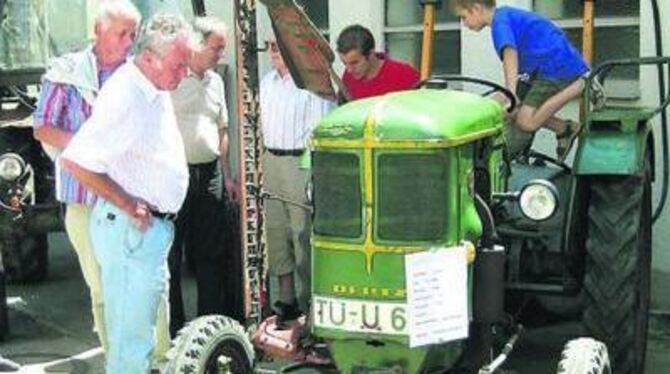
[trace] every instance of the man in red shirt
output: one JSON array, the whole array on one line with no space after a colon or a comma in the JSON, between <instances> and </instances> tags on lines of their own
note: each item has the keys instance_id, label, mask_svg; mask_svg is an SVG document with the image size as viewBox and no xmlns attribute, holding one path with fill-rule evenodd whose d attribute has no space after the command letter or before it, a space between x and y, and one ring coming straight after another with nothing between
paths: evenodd
<instances>
[{"instance_id":1,"label":"man in red shirt","mask_svg":"<svg viewBox=\"0 0 670 374\"><path fill-rule=\"evenodd\" d=\"M344 29L337 38L337 51L346 69L342 79L351 100L381 95L391 92L413 89L420 80L420 74L416 69L407 63L389 58L383 53L374 52L375 41L371 31L360 25L352 25Z\"/></svg>"}]
</instances>

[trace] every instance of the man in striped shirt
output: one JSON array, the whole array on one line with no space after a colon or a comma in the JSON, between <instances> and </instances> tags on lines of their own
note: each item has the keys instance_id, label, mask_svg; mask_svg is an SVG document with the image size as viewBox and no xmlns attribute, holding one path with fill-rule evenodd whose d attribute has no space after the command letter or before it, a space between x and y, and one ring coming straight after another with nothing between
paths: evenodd
<instances>
[{"instance_id":1,"label":"man in striped shirt","mask_svg":"<svg viewBox=\"0 0 670 374\"><path fill-rule=\"evenodd\" d=\"M265 151L263 157L264 187L270 193L294 202L307 204L305 193L308 171L300 168L300 159L305 150L313 129L317 122L335 106L334 102L323 99L305 90L297 88L281 55L276 41L272 38L269 42L269 53L274 69L262 79L260 87L260 98L261 118ZM307 312L309 304L310 280L309 234L311 229L309 212L303 208L287 202L269 198L266 202L266 232L268 251L269 270L271 274L278 277L279 285L278 301L275 305L280 322L297 318L301 312Z\"/></svg>"},{"instance_id":2,"label":"man in striped shirt","mask_svg":"<svg viewBox=\"0 0 670 374\"><path fill-rule=\"evenodd\" d=\"M174 90L185 76L191 51L189 25L181 16L158 14L149 21L138 41L138 54L121 66L100 91L90 118L68 145L59 160L62 167L98 196L90 218L90 238L101 272L105 315L108 331L108 345L106 368L108 374L148 374L156 342L154 337L159 304L167 298L167 257L174 234L173 219L183 202L188 185L188 172L183 144L168 91Z\"/></svg>"},{"instance_id":3,"label":"man in striped shirt","mask_svg":"<svg viewBox=\"0 0 670 374\"><path fill-rule=\"evenodd\" d=\"M52 61L43 79L37 108L34 113L34 134L52 157L56 159L91 114L94 102L100 89L107 80L126 59L135 38L141 19L140 14L133 4L127 0L118 0L101 4L96 17L94 26L95 42L83 51L67 54ZM91 208L97 197L79 183L70 173L60 168L56 161L56 198L66 204L65 226L68 236L77 255L85 281L89 288L91 299L94 327L103 348L107 352L107 340L99 266L94 255L88 230ZM156 352L157 358L162 358L169 347L169 337L167 329L167 316L163 306L157 333L159 343Z\"/></svg>"}]
</instances>

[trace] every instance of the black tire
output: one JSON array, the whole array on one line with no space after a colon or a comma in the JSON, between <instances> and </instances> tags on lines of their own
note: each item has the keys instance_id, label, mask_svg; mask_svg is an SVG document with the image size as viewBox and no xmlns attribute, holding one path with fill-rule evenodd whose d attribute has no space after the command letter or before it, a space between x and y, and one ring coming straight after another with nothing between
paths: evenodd
<instances>
[{"instance_id":1,"label":"black tire","mask_svg":"<svg viewBox=\"0 0 670 374\"><path fill-rule=\"evenodd\" d=\"M3 240L0 244L0 248L3 258L6 278L9 283L29 283L42 281L47 278L48 268L48 245L47 234L40 234L19 239Z\"/></svg>"},{"instance_id":2,"label":"black tire","mask_svg":"<svg viewBox=\"0 0 670 374\"><path fill-rule=\"evenodd\" d=\"M612 370L610 364L607 348L603 343L591 338L579 338L570 341L564 346L558 366L557 370L557 374L611 374Z\"/></svg>"},{"instance_id":3,"label":"black tire","mask_svg":"<svg viewBox=\"0 0 670 374\"><path fill-rule=\"evenodd\" d=\"M214 315L198 317L182 329L179 333L167 355L170 361L167 367L166 374L218 374L217 361L220 356L225 355L230 359L230 373L237 374L251 374L254 363L254 350L248 336L240 324L232 318Z\"/></svg>"},{"instance_id":4,"label":"black tire","mask_svg":"<svg viewBox=\"0 0 670 374\"><path fill-rule=\"evenodd\" d=\"M599 177L591 181L588 214L587 252L584 285L584 305L583 321L589 334L607 345L614 373L643 374L648 331L648 316L650 297L651 253L652 226L650 166L648 158L644 177L622 176Z\"/></svg>"}]
</instances>

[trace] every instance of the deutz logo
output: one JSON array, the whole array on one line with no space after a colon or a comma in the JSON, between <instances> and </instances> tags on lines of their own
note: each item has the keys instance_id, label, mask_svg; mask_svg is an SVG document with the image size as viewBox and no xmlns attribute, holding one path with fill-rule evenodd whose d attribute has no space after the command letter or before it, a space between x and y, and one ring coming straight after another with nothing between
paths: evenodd
<instances>
[{"instance_id":1,"label":"deutz logo","mask_svg":"<svg viewBox=\"0 0 670 374\"><path fill-rule=\"evenodd\" d=\"M379 287L361 286L337 284L332 286L332 292L337 295L342 296L354 296L377 297L393 299L406 299L406 290L403 288L393 288Z\"/></svg>"}]
</instances>

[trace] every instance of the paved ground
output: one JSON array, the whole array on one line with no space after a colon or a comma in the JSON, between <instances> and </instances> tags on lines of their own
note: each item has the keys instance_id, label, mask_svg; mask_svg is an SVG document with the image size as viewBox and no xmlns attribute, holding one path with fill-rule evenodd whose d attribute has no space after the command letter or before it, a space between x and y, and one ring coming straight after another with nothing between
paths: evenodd
<instances>
[{"instance_id":1,"label":"paved ground","mask_svg":"<svg viewBox=\"0 0 670 374\"><path fill-rule=\"evenodd\" d=\"M97 348L96 339L90 330L91 320L85 287L79 274L74 256L61 233L51 237L52 246L50 276L48 281L38 285L24 286L11 286L8 291L12 305L10 312L11 333L7 341L0 344L0 354L24 365L55 361ZM572 322L558 322L546 327L528 329L523 335L507 367L519 373L554 373L563 343L572 338L581 335L579 324ZM660 374L670 372L670 324L667 319L654 318L648 352L647 374ZM102 358L94 352L87 353L94 356L77 360L56 367L60 373L76 373L80 374L103 373ZM660 291L661 285L670 283L670 274L655 271L655 295L668 296ZM45 372L42 367L28 366L23 373L38 373ZM193 283L189 280L186 285L189 299L193 301Z\"/></svg>"}]
</instances>

